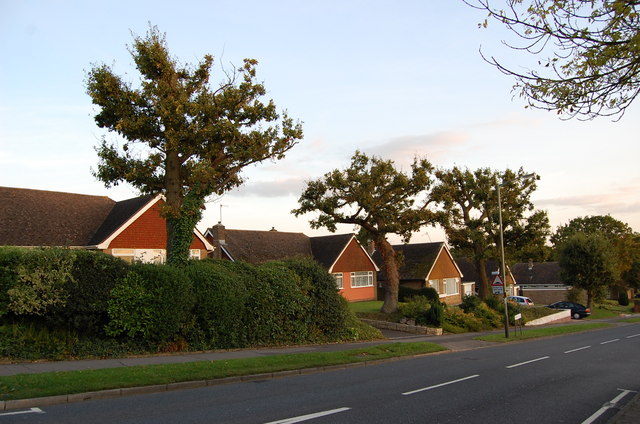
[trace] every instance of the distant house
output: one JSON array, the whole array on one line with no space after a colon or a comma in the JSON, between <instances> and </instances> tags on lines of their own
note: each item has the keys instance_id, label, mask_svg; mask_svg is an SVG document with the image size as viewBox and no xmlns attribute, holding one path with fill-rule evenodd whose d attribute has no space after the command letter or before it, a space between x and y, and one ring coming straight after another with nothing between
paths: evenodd
<instances>
[{"instance_id":1,"label":"distant house","mask_svg":"<svg viewBox=\"0 0 640 424\"><path fill-rule=\"evenodd\" d=\"M463 274L463 285L467 285L469 287L473 286L476 293L477 292L477 288L481 281L481 279L472 260L460 257L455 259ZM498 274L502 274L501 266L499 261L491 260L486 260L485 273L489 283L489 292L493 291L491 285ZM509 266L506 267L507 275L507 291L508 295L521 295L520 290L519 281L515 276ZM473 293L464 293L468 295Z\"/></svg>"},{"instance_id":2,"label":"distant house","mask_svg":"<svg viewBox=\"0 0 640 424\"><path fill-rule=\"evenodd\" d=\"M376 300L376 274L378 268L366 251L356 239L354 234L347 234L316 237L309 237L301 233L281 232L274 229L267 231L243 230L226 229L222 224L218 224L205 231L205 237L216 248L213 257L235 261L243 261L256 264L276 260L299 257L311 257L321 264L336 280L336 285L343 297L350 301Z\"/></svg>"},{"instance_id":3,"label":"distant house","mask_svg":"<svg viewBox=\"0 0 640 424\"><path fill-rule=\"evenodd\" d=\"M0 245L6 245L26 247L38 247L51 246L99 250L127 261L135 261L162 263L166 260L166 224L159 211L164 201L162 196L144 196L117 202L107 197L48 191L4 187L0 187ZM190 257L196 259L206 258L213 247L198 230L194 230L194 236L190 248Z\"/></svg>"},{"instance_id":4,"label":"distant house","mask_svg":"<svg viewBox=\"0 0 640 424\"><path fill-rule=\"evenodd\" d=\"M462 285L462 272L451 255L450 251L443 242L395 245L394 249L399 255L401 262L399 269L400 279L400 285L411 288L418 289L426 287L432 287L439 293L441 301L453 305L461 303L465 291L472 291L473 287L466 287ZM379 268L383 269L382 258L378 251L372 255ZM384 271L380 271L377 278L381 282L386 281L386 275Z\"/></svg>"}]
</instances>

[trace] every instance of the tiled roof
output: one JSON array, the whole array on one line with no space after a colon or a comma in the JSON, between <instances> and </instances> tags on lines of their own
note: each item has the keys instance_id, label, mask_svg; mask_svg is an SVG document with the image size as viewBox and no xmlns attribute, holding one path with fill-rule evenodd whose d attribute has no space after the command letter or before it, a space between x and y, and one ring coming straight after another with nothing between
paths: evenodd
<instances>
[{"instance_id":1,"label":"tiled roof","mask_svg":"<svg viewBox=\"0 0 640 424\"><path fill-rule=\"evenodd\" d=\"M480 282L480 277L472 260L465 258L454 258L457 264L463 275L462 282ZM491 281L493 277L492 272L498 271L500 267L499 262L494 260L486 260L485 270L488 280Z\"/></svg>"},{"instance_id":2,"label":"tiled roof","mask_svg":"<svg viewBox=\"0 0 640 424\"><path fill-rule=\"evenodd\" d=\"M116 203L107 197L17 188L0 187L0 245L31 246L87 246Z\"/></svg>"},{"instance_id":3,"label":"tiled roof","mask_svg":"<svg viewBox=\"0 0 640 424\"><path fill-rule=\"evenodd\" d=\"M405 244L393 246L394 250L402 255L402 261L399 270L400 280L424 280L432 268L437 258L439 253L444 246L444 242L434 242L430 243ZM377 250L373 255L373 259L381 270L379 274L379 280L386 280L386 275L380 254Z\"/></svg>"},{"instance_id":4,"label":"tiled roof","mask_svg":"<svg viewBox=\"0 0 640 424\"><path fill-rule=\"evenodd\" d=\"M225 229L225 247L235 260L253 263L261 263L272 260L279 260L294 257L311 257L312 253L309 238L302 233L295 233L271 231L233 230Z\"/></svg>"},{"instance_id":5,"label":"tiled roof","mask_svg":"<svg viewBox=\"0 0 640 424\"><path fill-rule=\"evenodd\" d=\"M333 265L349 242L353 238L353 234L342 234L340 235L335 235L311 237L310 240L313 257L328 270Z\"/></svg>"},{"instance_id":6,"label":"tiled roof","mask_svg":"<svg viewBox=\"0 0 640 424\"><path fill-rule=\"evenodd\" d=\"M513 273L518 284L547 285L564 284L560 277L561 269L558 262L545 262L541 263L533 263L530 271L528 263L518 263L513 266Z\"/></svg>"},{"instance_id":7,"label":"tiled roof","mask_svg":"<svg viewBox=\"0 0 640 424\"><path fill-rule=\"evenodd\" d=\"M153 196L148 195L122 201L115 203L108 216L107 216L90 241L88 245L97 245L105 240L114 232L124 224L150 201L153 199Z\"/></svg>"}]
</instances>

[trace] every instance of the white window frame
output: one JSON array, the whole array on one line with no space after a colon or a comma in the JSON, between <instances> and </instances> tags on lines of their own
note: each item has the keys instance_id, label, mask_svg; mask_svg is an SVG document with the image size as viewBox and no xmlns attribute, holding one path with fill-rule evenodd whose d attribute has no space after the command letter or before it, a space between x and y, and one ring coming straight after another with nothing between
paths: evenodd
<instances>
[{"instance_id":1,"label":"white window frame","mask_svg":"<svg viewBox=\"0 0 640 424\"><path fill-rule=\"evenodd\" d=\"M341 290L345 288L344 287L343 280L344 280L343 273L339 272L341 273L332 273L331 275L334 277L336 284L337 289Z\"/></svg>"},{"instance_id":2,"label":"white window frame","mask_svg":"<svg viewBox=\"0 0 640 424\"><path fill-rule=\"evenodd\" d=\"M443 281L443 295L448 296L450 296L459 294L459 278L455 277L453 278L444 278Z\"/></svg>"},{"instance_id":3,"label":"white window frame","mask_svg":"<svg viewBox=\"0 0 640 424\"><path fill-rule=\"evenodd\" d=\"M201 255L200 249L190 249L189 254L189 259L194 260L200 260L201 258L200 253Z\"/></svg>"},{"instance_id":4,"label":"white window frame","mask_svg":"<svg viewBox=\"0 0 640 424\"><path fill-rule=\"evenodd\" d=\"M125 260L125 258L130 258L130 262L134 262L153 263L160 264L165 263L166 259L166 251L163 249L112 249L111 256L119 257ZM145 255L147 258L145 261ZM150 254L151 252L151 256L148 256Z\"/></svg>"},{"instance_id":5,"label":"white window frame","mask_svg":"<svg viewBox=\"0 0 640 424\"><path fill-rule=\"evenodd\" d=\"M373 285L373 271L357 271L350 273L350 280L351 288L355 288L372 287Z\"/></svg>"},{"instance_id":6,"label":"white window frame","mask_svg":"<svg viewBox=\"0 0 640 424\"><path fill-rule=\"evenodd\" d=\"M428 281L430 287L435 289L438 294L440 294L440 280L438 279L434 279Z\"/></svg>"}]
</instances>

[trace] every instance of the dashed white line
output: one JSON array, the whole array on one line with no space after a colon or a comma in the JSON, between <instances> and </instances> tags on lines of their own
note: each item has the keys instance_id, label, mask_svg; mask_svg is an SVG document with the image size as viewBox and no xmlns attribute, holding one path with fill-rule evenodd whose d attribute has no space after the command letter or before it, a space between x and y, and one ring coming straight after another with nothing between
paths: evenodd
<instances>
[{"instance_id":1,"label":"dashed white line","mask_svg":"<svg viewBox=\"0 0 640 424\"><path fill-rule=\"evenodd\" d=\"M602 345L618 341L621 339L613 339L611 340L606 341L599 343Z\"/></svg>"},{"instance_id":2,"label":"dashed white line","mask_svg":"<svg viewBox=\"0 0 640 424\"><path fill-rule=\"evenodd\" d=\"M352 409L348 407L343 407L336 409L309 414L301 416L284 419L283 420L273 421L265 424L292 424L310 420L313 419L330 415L346 411Z\"/></svg>"},{"instance_id":3,"label":"dashed white line","mask_svg":"<svg viewBox=\"0 0 640 424\"><path fill-rule=\"evenodd\" d=\"M475 374L477 375L473 375L455 380L446 382L431 386L415 390L403 393L401 394L404 395L410 395L421 392L433 389L452 384L479 377L479 375Z\"/></svg>"},{"instance_id":4,"label":"dashed white line","mask_svg":"<svg viewBox=\"0 0 640 424\"><path fill-rule=\"evenodd\" d=\"M626 336L626 338L632 338L640 336L640 333L632 335L629 336Z\"/></svg>"},{"instance_id":5,"label":"dashed white line","mask_svg":"<svg viewBox=\"0 0 640 424\"><path fill-rule=\"evenodd\" d=\"M564 352L565 354L572 353L578 351L579 351L590 348L592 346L584 346L582 347L570 350Z\"/></svg>"},{"instance_id":6,"label":"dashed white line","mask_svg":"<svg viewBox=\"0 0 640 424\"><path fill-rule=\"evenodd\" d=\"M539 361L544 360L550 358L549 356L546 356L542 357L527 361L511 365L505 367L508 368L513 368L524 365Z\"/></svg>"},{"instance_id":7,"label":"dashed white line","mask_svg":"<svg viewBox=\"0 0 640 424\"><path fill-rule=\"evenodd\" d=\"M625 396L629 393L634 391L631 390L617 389L623 391L619 395L609 402L605 403L602 408L597 411L586 420L581 423L583 424L591 424L597 419L605 412L609 409L613 407Z\"/></svg>"},{"instance_id":8,"label":"dashed white line","mask_svg":"<svg viewBox=\"0 0 640 424\"><path fill-rule=\"evenodd\" d=\"M17 415L33 413L44 414L45 412L39 408L35 407L34 408L30 408L29 410L0 413L0 416L4 416Z\"/></svg>"}]
</instances>

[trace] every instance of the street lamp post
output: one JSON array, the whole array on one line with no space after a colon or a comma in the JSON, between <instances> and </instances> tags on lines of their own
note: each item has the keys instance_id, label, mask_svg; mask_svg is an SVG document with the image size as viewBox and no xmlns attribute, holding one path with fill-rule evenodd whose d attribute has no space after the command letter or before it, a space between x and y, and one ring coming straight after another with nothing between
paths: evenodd
<instances>
[{"instance_id":1,"label":"street lamp post","mask_svg":"<svg viewBox=\"0 0 640 424\"><path fill-rule=\"evenodd\" d=\"M506 266L505 264L504 241L503 226L502 215L501 192L501 185L503 184L498 184L498 196L499 218L500 237L501 255L501 259L503 291L504 313L504 318L505 338L509 338L509 320L507 300Z\"/></svg>"},{"instance_id":2,"label":"street lamp post","mask_svg":"<svg viewBox=\"0 0 640 424\"><path fill-rule=\"evenodd\" d=\"M509 320L507 296L507 280L505 259L504 238L504 233L502 217L501 188L503 182L497 186L498 196L499 222L500 233L501 261L503 290L504 314L505 338L509 338ZM535 178L535 173L531 173L522 176L518 179L527 180Z\"/></svg>"}]
</instances>

